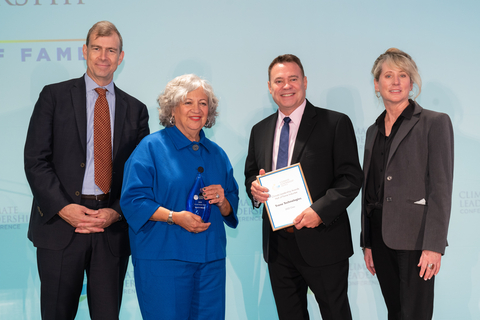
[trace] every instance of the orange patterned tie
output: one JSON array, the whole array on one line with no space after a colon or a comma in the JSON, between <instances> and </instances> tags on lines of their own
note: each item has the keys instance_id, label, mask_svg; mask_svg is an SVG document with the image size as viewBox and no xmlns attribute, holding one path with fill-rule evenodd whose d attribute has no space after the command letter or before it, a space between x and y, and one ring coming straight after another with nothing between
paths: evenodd
<instances>
[{"instance_id":1,"label":"orange patterned tie","mask_svg":"<svg viewBox=\"0 0 480 320\"><path fill-rule=\"evenodd\" d=\"M96 88L95 90L99 95L95 103L94 112L94 167L95 183L105 194L109 192L111 184L112 174L112 156L111 133L110 115L108 103L106 97L106 89L100 88Z\"/></svg>"}]
</instances>

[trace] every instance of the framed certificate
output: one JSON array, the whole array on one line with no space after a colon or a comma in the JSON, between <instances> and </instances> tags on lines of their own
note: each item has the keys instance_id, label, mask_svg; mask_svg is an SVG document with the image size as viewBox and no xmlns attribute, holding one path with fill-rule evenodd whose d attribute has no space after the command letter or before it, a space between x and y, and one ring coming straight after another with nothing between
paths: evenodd
<instances>
[{"instance_id":1,"label":"framed certificate","mask_svg":"<svg viewBox=\"0 0 480 320\"><path fill-rule=\"evenodd\" d=\"M312 204L311 197L301 167L300 162L296 164L273 171L261 176L257 176L257 180L260 185L268 188L269 197L265 204L271 225L274 231L294 225L292 220Z\"/></svg>"}]
</instances>

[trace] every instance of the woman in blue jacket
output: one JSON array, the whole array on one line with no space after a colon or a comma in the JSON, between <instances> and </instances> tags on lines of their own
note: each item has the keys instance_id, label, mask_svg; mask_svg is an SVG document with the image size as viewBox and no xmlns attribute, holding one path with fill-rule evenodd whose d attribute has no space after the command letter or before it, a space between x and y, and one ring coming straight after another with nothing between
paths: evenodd
<instances>
[{"instance_id":1,"label":"woman in blue jacket","mask_svg":"<svg viewBox=\"0 0 480 320\"><path fill-rule=\"evenodd\" d=\"M224 223L233 228L237 227L238 187L233 175L233 169L226 154L218 145L206 138L202 128L214 126L218 102L209 83L195 75L183 75L172 80L158 98L160 122L165 128L144 138L126 163L121 201L122 210L128 223L137 295L143 319L225 319L226 240ZM208 222L198 215L186 210L187 197L199 174L204 183L199 196L209 203L211 212Z\"/></svg>"}]
</instances>

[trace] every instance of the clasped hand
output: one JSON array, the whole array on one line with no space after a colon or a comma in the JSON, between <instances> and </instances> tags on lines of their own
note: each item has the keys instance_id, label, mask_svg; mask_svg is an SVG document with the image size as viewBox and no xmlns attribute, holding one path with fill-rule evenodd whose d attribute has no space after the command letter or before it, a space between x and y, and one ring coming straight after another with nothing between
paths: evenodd
<instances>
[{"instance_id":1,"label":"clasped hand","mask_svg":"<svg viewBox=\"0 0 480 320\"><path fill-rule=\"evenodd\" d=\"M90 209L84 206L76 204L70 204L61 209L58 215L75 228L75 232L84 234L93 233L104 232L105 228L106 228L119 219L119 214L114 209L108 208L104 208L96 210Z\"/></svg>"}]
</instances>

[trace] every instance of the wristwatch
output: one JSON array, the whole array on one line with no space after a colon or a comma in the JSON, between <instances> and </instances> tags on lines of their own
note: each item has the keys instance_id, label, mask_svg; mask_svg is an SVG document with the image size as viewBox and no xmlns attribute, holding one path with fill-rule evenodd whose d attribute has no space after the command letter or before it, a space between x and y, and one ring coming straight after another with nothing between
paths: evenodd
<instances>
[{"instance_id":1,"label":"wristwatch","mask_svg":"<svg viewBox=\"0 0 480 320\"><path fill-rule=\"evenodd\" d=\"M173 211L170 211L169 214L167 221L167 222L169 225L173 225L174 224L173 217Z\"/></svg>"}]
</instances>

